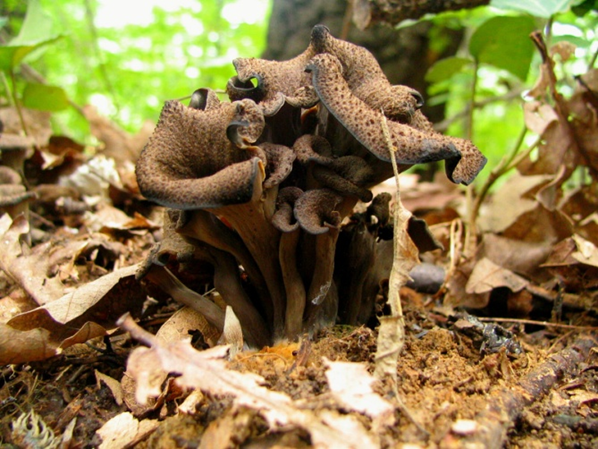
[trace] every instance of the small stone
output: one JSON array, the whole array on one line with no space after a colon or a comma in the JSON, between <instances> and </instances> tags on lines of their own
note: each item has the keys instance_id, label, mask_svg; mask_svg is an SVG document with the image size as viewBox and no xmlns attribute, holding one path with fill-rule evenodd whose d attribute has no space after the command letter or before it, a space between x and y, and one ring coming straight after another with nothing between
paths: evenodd
<instances>
[{"instance_id":1,"label":"small stone","mask_svg":"<svg viewBox=\"0 0 598 449\"><path fill-rule=\"evenodd\" d=\"M473 420L460 419L455 422L451 427L451 431L455 434L463 436L473 435L478 429L478 423Z\"/></svg>"}]
</instances>

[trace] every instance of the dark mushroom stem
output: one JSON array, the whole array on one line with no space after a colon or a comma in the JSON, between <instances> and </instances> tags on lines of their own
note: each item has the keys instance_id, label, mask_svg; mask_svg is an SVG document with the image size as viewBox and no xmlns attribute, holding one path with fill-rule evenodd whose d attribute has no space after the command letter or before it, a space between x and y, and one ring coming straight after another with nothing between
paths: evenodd
<instances>
[{"instance_id":1,"label":"dark mushroom stem","mask_svg":"<svg viewBox=\"0 0 598 449\"><path fill-rule=\"evenodd\" d=\"M209 323L213 326L220 332L223 331L225 312L213 302L207 299L202 295L190 289L183 284L168 268L156 265L153 265L147 272L145 277L149 280L157 284L176 301L187 306L203 315Z\"/></svg>"},{"instance_id":2,"label":"dark mushroom stem","mask_svg":"<svg viewBox=\"0 0 598 449\"><path fill-rule=\"evenodd\" d=\"M325 301L332 286L333 279L335 246L338 237L341 214L335 209L343 201L343 197L328 189L316 189L305 192L295 203L294 215L299 224L305 231L313 236L315 250L313 268L313 275L307 291L307 305L308 322L313 321L313 316Z\"/></svg>"},{"instance_id":3,"label":"dark mushroom stem","mask_svg":"<svg viewBox=\"0 0 598 449\"><path fill-rule=\"evenodd\" d=\"M303 195L303 191L296 187L286 187L280 191L277 200L277 209L272 218L272 224L282 232L279 247L279 257L287 301L285 315L285 337L291 340L296 339L302 330L306 299L306 290L298 268L297 247L301 234L301 230L294 216L293 210L295 202Z\"/></svg>"}]
</instances>

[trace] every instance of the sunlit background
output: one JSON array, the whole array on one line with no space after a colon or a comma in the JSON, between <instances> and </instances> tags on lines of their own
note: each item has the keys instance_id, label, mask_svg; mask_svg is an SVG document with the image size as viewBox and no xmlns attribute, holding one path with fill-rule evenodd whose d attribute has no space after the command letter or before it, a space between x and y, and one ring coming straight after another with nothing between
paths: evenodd
<instances>
[{"instance_id":1,"label":"sunlit background","mask_svg":"<svg viewBox=\"0 0 598 449\"><path fill-rule=\"evenodd\" d=\"M237 57L258 57L264 51L271 0L63 0L37 0L53 29L61 38L46 47L39 57L26 60L46 78L49 84L62 87L73 102L79 106L90 104L96 107L99 113L108 117L133 133L147 120L155 121L165 100L189 96L196 89L202 87L224 90L227 80L235 73L231 61ZM89 136L88 123L72 108L52 115L56 130L84 140ZM20 10L22 14L9 17L18 32L27 3L22 0L7 0L9 9Z\"/></svg>"}]
</instances>

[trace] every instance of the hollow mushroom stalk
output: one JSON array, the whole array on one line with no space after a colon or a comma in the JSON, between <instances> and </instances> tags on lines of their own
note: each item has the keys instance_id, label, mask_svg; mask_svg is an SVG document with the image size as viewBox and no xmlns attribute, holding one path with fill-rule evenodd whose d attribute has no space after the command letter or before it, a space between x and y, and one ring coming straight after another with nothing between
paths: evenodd
<instances>
[{"instance_id":1,"label":"hollow mushroom stalk","mask_svg":"<svg viewBox=\"0 0 598 449\"><path fill-rule=\"evenodd\" d=\"M285 327L284 334L288 339L292 340L298 337L302 330L306 299L306 291L301 274L298 269L297 247L301 234L301 230L293 212L295 202L303 195L303 191L297 187L290 186L280 190L276 204L276 210L272 218L272 224L282 233L279 246L279 257L287 300L285 314Z\"/></svg>"},{"instance_id":2,"label":"hollow mushroom stalk","mask_svg":"<svg viewBox=\"0 0 598 449\"><path fill-rule=\"evenodd\" d=\"M183 236L201 241L215 248L232 254L244 269L262 299L262 306L267 317L272 319L272 302L263 276L255 260L240 237L213 214L205 210L183 211L170 210L172 216L175 212L178 217L175 227L176 232ZM242 314L236 309L236 315Z\"/></svg>"},{"instance_id":3,"label":"hollow mushroom stalk","mask_svg":"<svg viewBox=\"0 0 598 449\"><path fill-rule=\"evenodd\" d=\"M308 323L313 323L317 311L323 308L324 302L336 302L337 298L329 296L329 293L336 292L335 288L331 290L333 280L335 248L338 237L341 218L340 214L336 209L343 200L342 196L328 189L314 189L306 192L295 201L294 215L301 228L313 237L315 253L313 275L307 291L306 302Z\"/></svg>"},{"instance_id":4,"label":"hollow mushroom stalk","mask_svg":"<svg viewBox=\"0 0 598 449\"><path fill-rule=\"evenodd\" d=\"M231 306L241 322L245 335L245 339L249 345L260 347L271 343L271 333L243 287L237 262L231 254L213 247L209 244L185 237L177 231L177 216L182 211L169 211L165 214L164 227L164 238L157 248L153 250L144 267L138 274L138 279L145 277L156 284L178 302L188 306L202 314L218 331L222 333L225 320L225 313L217 305L185 286L165 266L173 256L185 272L185 266L190 263L196 267L198 261L206 262L214 268L213 280L214 285L226 303Z\"/></svg>"}]
</instances>

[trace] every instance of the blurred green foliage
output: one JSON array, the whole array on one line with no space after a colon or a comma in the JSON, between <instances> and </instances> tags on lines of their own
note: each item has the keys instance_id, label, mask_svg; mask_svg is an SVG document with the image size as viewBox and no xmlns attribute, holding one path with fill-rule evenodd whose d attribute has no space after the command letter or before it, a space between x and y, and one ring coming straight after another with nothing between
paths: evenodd
<instances>
[{"instance_id":1,"label":"blurred green foliage","mask_svg":"<svg viewBox=\"0 0 598 449\"><path fill-rule=\"evenodd\" d=\"M596 0L491 0L491 6L438 15L427 19L438 25L459 27L465 30L467 38L457 55L437 61L425 76L430 85L428 95L430 104L446 103L447 127L448 134L471 138L489 159L488 167L494 167L518 142L524 127L522 104L526 101L525 92L533 87L538 78L541 59L529 36L533 30L543 30L549 47L559 41L569 42L576 47L572 58L567 61L560 61L556 69L563 81L558 87L565 96L571 95L576 84L575 76L583 74L594 66L598 47L597 31L598 15ZM484 170L478 179L483 180L490 170ZM530 143L535 136L529 136Z\"/></svg>"},{"instance_id":2,"label":"blurred green foliage","mask_svg":"<svg viewBox=\"0 0 598 449\"><path fill-rule=\"evenodd\" d=\"M53 115L59 131L85 141L89 134L87 123L73 107L64 108L69 100L80 106L90 103L126 129L135 132L145 120L157 121L164 100L189 96L197 88L206 87L222 90L235 71L231 63L236 56L257 57L264 50L270 4L270 0L252 0L253 9L266 12L259 17L237 17L242 0L194 0L134 2L130 1L118 2L103 0L30 0L26 23L31 17L31 9L35 12L36 29L47 38L61 35L59 39L46 46L43 53L31 55L24 60L46 79L48 85L26 82L23 77L16 77L16 92L25 106L63 112ZM23 18L27 2L10 0L0 10L0 14L9 17L4 29L10 36L24 28ZM156 4L147 20L140 20L135 8L148 9L142 3ZM104 7L107 3L116 6L110 17Z\"/></svg>"},{"instance_id":3,"label":"blurred green foliage","mask_svg":"<svg viewBox=\"0 0 598 449\"><path fill-rule=\"evenodd\" d=\"M236 57L258 57L264 49L271 0L229 0L123 1L121 10L116 0L5 0L0 9L0 28L6 37L0 47L0 73L4 73L3 90L0 86L0 102L15 102L8 94L12 88L23 106L52 111L58 131L86 142L90 137L87 122L70 104L82 106L90 103L129 131L135 132L145 120L156 121L164 100L187 97L198 87L223 89L234 70L231 61ZM535 84L540 63L539 56L528 36L533 29L545 30L549 44L566 40L577 47L574 57L559 66L565 80L560 87L566 96L575 86L574 76L587 72L598 50L596 0L492 0L491 6L423 18L438 26L463 29L467 38L457 55L437 62L429 71L427 79L431 84L428 94L430 104L446 103L448 134L471 137L489 159L490 168L517 142L523 128L522 95ZM46 84L14 75L23 59L46 79ZM147 9L135 11L145 4L156 4L147 17ZM116 5L111 17L105 8L108 4ZM440 40L432 38L432 45L443 46ZM248 11L264 11L249 17Z\"/></svg>"}]
</instances>

